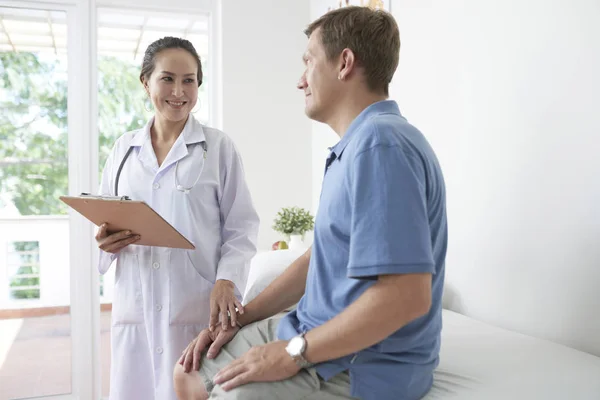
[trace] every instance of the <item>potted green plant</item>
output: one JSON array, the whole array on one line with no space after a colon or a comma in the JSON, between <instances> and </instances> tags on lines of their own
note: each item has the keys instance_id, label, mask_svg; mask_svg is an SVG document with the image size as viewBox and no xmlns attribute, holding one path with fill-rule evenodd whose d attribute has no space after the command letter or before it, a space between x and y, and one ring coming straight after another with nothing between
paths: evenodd
<instances>
[{"instance_id":1,"label":"potted green plant","mask_svg":"<svg viewBox=\"0 0 600 400\"><path fill-rule=\"evenodd\" d=\"M289 243L289 248L292 249L303 247L303 242L305 233L312 230L314 226L314 218L309 211L299 207L287 207L281 209L274 220L273 229L283 235Z\"/></svg>"}]
</instances>

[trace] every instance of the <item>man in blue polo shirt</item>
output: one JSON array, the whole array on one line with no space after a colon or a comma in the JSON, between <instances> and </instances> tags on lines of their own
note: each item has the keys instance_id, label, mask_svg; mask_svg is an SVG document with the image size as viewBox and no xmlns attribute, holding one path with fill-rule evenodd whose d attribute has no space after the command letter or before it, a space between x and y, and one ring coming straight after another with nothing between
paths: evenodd
<instances>
[{"instance_id":1,"label":"man in blue polo shirt","mask_svg":"<svg viewBox=\"0 0 600 400\"><path fill-rule=\"evenodd\" d=\"M174 376L178 396L182 399L212 398L241 399L420 399L430 390L439 357L441 325L441 306L447 238L445 186L436 156L423 135L402 116L396 103L388 99L388 86L398 64L400 42L397 24L389 14L360 7L348 7L330 12L311 24L306 31L309 40L304 59L306 69L298 85L306 97L306 113L310 118L327 124L341 137L327 159L312 248L295 262L263 292L247 305L238 320L243 328L234 327L227 330L203 331L183 354ZM299 300L298 308L283 317L272 317Z\"/></svg>"}]
</instances>

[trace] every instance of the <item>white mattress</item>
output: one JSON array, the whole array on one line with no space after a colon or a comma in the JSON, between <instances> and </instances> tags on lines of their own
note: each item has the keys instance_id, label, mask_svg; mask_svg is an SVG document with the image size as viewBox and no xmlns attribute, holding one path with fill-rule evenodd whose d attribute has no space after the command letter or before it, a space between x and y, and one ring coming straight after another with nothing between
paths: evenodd
<instances>
[{"instance_id":1,"label":"white mattress","mask_svg":"<svg viewBox=\"0 0 600 400\"><path fill-rule=\"evenodd\" d=\"M561 345L494 327L445 309L443 315L442 347L440 357L440 364L435 374L434 386L424 399L429 400L447 399L518 400L600 400L600 358Z\"/></svg>"}]
</instances>

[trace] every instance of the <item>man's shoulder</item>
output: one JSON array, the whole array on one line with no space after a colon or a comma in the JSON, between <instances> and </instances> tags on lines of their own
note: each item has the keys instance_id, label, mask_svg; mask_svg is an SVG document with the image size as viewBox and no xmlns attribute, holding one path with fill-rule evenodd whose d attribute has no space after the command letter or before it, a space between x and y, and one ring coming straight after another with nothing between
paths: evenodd
<instances>
[{"instance_id":1,"label":"man's shoulder","mask_svg":"<svg viewBox=\"0 0 600 400\"><path fill-rule=\"evenodd\" d=\"M423 133L403 117L397 114L386 113L382 113L371 116L362 126L359 133L353 141L350 152L355 157L365 154L375 154L379 157L402 155L409 164L417 163L422 164L432 163L437 165L437 159L435 153ZM382 150L391 148L397 150L397 152L386 152Z\"/></svg>"},{"instance_id":2,"label":"man's shoulder","mask_svg":"<svg viewBox=\"0 0 600 400\"><path fill-rule=\"evenodd\" d=\"M374 115L361 126L361 132L357 135L348 149L347 161L359 169L367 168L371 165L382 167L389 166L388 177L393 179L390 175L404 176L403 169L408 168L424 186L428 180L431 185L443 185L443 175L437 155L425 136L417 127L410 123L403 117L397 114L387 114L383 113Z\"/></svg>"},{"instance_id":3,"label":"man's shoulder","mask_svg":"<svg viewBox=\"0 0 600 400\"><path fill-rule=\"evenodd\" d=\"M412 153L418 152L426 140L421 131L400 115L388 113L382 113L373 115L363 123L353 146L358 154L371 149L381 147L397 147L401 150Z\"/></svg>"}]
</instances>

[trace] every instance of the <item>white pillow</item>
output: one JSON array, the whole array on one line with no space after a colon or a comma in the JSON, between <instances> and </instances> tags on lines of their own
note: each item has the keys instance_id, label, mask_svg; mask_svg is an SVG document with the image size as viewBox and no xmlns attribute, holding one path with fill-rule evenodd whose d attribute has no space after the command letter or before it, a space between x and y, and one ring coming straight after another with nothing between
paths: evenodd
<instances>
[{"instance_id":1,"label":"white pillow","mask_svg":"<svg viewBox=\"0 0 600 400\"><path fill-rule=\"evenodd\" d=\"M460 297L455 287L449 283L448 284L447 277L444 285L442 297L442 308L445 309L460 313L464 310L463 309Z\"/></svg>"},{"instance_id":2,"label":"white pillow","mask_svg":"<svg viewBox=\"0 0 600 400\"><path fill-rule=\"evenodd\" d=\"M277 250L258 253L252 260L245 291L243 299L243 305L247 304L251 301L267 287L274 280L286 270L289 265L304 253L305 249L295 250L287 250Z\"/></svg>"}]
</instances>

